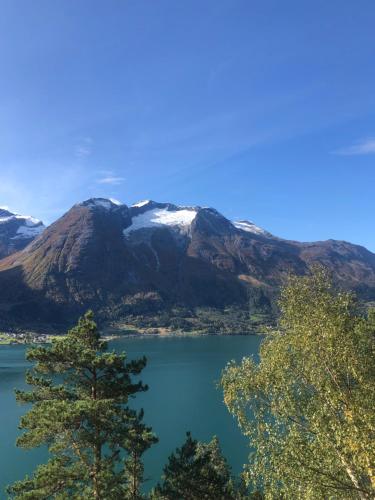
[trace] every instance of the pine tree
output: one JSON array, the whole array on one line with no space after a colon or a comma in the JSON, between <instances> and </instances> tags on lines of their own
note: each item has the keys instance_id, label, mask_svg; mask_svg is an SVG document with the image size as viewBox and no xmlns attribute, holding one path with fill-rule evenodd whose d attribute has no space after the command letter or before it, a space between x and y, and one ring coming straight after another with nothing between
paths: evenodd
<instances>
[{"instance_id":1,"label":"pine tree","mask_svg":"<svg viewBox=\"0 0 375 500\"><path fill-rule=\"evenodd\" d=\"M159 500L177 500L181 499L188 500L228 500L236 498L230 472L230 468L227 463L221 452L218 440L215 436L208 444L199 442L191 437L191 433L187 433L186 442L169 457L168 462L164 468L164 472L162 484L158 484L152 494L152 498Z\"/></svg>"},{"instance_id":2,"label":"pine tree","mask_svg":"<svg viewBox=\"0 0 375 500\"><path fill-rule=\"evenodd\" d=\"M54 339L51 346L32 347L27 353L27 359L35 365L27 374L26 380L33 388L30 392L16 391L17 402L33 405L30 410L21 420L20 427L24 432L17 441L17 447L34 448L47 444L51 457L47 463L38 467L31 478L27 478L12 485L8 491L11 497L17 499L83 499L110 500L126 498L128 487L128 474L121 464L124 450L130 451L130 442L137 446L137 439L144 443L144 434L147 430L149 447L155 440L150 428L146 428L142 422L143 413L138 414L128 406L129 398L148 388L141 381L135 382L131 378L140 374L146 363L145 358L126 363L126 355L107 352L107 343L101 339L92 312L88 312L64 338ZM137 430L143 431L138 435Z\"/></svg>"},{"instance_id":3,"label":"pine tree","mask_svg":"<svg viewBox=\"0 0 375 500\"><path fill-rule=\"evenodd\" d=\"M154 444L158 441L151 428L144 425L142 421L143 419L143 409L140 413L135 415L134 422L123 443L123 447L127 452L128 456L125 461L125 476L127 479L126 498L130 500L138 500L142 498L141 490L141 486L144 481L144 466L142 460L142 455Z\"/></svg>"}]
</instances>

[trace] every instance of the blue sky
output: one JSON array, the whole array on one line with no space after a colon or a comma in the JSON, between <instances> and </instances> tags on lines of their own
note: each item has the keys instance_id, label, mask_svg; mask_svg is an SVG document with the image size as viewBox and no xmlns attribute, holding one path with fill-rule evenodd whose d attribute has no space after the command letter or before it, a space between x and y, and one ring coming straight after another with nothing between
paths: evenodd
<instances>
[{"instance_id":1,"label":"blue sky","mask_svg":"<svg viewBox=\"0 0 375 500\"><path fill-rule=\"evenodd\" d=\"M279 236L300 240L343 239L362 244L375 252L375 4L373 0L348 1L210 0L63 0L0 0L0 204L22 213L32 214L50 223L74 203L93 196L113 197L129 204L144 198L193 205L213 206L230 218L248 218Z\"/></svg>"}]
</instances>

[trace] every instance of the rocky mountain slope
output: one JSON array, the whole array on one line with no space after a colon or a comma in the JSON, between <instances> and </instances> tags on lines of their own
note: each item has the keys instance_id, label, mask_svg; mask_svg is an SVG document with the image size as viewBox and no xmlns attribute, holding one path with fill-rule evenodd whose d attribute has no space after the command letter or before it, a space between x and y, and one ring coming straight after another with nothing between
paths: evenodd
<instances>
[{"instance_id":1,"label":"rocky mountain slope","mask_svg":"<svg viewBox=\"0 0 375 500\"><path fill-rule=\"evenodd\" d=\"M0 259L26 247L33 239L42 233L45 228L42 222L30 216L26 216L15 214L4 208L0 208Z\"/></svg>"},{"instance_id":2,"label":"rocky mountain slope","mask_svg":"<svg viewBox=\"0 0 375 500\"><path fill-rule=\"evenodd\" d=\"M258 310L271 309L277 290L288 272L304 274L312 263L322 263L331 269L340 285L357 291L364 298L372 301L375 297L375 255L362 247L345 242L329 240L324 242L304 243L283 240L247 221L231 222L213 208L176 206L172 204L143 201L129 207L107 199L91 199L74 206L62 217L46 229L26 247L0 261L0 320L48 321L67 322L89 307L94 308L102 318L120 318L130 312L141 311L164 310L176 305L191 308L202 306L218 308L231 305Z\"/></svg>"}]
</instances>

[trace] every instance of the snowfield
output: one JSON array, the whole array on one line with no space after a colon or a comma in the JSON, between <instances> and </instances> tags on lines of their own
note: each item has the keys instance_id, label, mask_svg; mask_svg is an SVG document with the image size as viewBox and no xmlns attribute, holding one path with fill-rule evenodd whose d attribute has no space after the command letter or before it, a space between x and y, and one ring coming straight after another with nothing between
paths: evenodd
<instances>
[{"instance_id":1,"label":"snowfield","mask_svg":"<svg viewBox=\"0 0 375 500\"><path fill-rule=\"evenodd\" d=\"M114 205L118 205L121 203L117 202L116 204L115 200L111 199L112 200L108 199L96 198L95 199L91 199L87 204L89 206L93 206L93 207L97 206L110 210L112 209Z\"/></svg>"},{"instance_id":2,"label":"snowfield","mask_svg":"<svg viewBox=\"0 0 375 500\"><path fill-rule=\"evenodd\" d=\"M34 227L38 225L41 225L41 221L33 217L29 216L15 215L16 220L17 219L24 220L26 226L30 227Z\"/></svg>"},{"instance_id":3,"label":"snowfield","mask_svg":"<svg viewBox=\"0 0 375 500\"><path fill-rule=\"evenodd\" d=\"M145 228L156 227L169 226L178 230L185 231L189 228L198 213L195 209L183 209L172 211L165 209L156 208L138 215L132 218L132 225L124 230L124 236L134 231Z\"/></svg>"},{"instance_id":4,"label":"snowfield","mask_svg":"<svg viewBox=\"0 0 375 500\"><path fill-rule=\"evenodd\" d=\"M114 205L118 206L122 206L124 204L118 200L114 198L109 198L109 199Z\"/></svg>"},{"instance_id":5,"label":"snowfield","mask_svg":"<svg viewBox=\"0 0 375 500\"><path fill-rule=\"evenodd\" d=\"M26 238L24 239L34 238L42 233L44 229L44 225L33 226L28 225L24 226L20 226L17 230L17 232L15 236L10 239L21 239Z\"/></svg>"},{"instance_id":6,"label":"snowfield","mask_svg":"<svg viewBox=\"0 0 375 500\"><path fill-rule=\"evenodd\" d=\"M6 224L11 224L11 231L13 232L13 236L8 236L11 240L32 239L40 235L44 231L45 227L41 221L33 217L29 216L25 216L17 214L13 214L7 210L6 215L0 216L0 226L2 225L7 228ZM16 227L11 223L17 222Z\"/></svg>"}]
</instances>

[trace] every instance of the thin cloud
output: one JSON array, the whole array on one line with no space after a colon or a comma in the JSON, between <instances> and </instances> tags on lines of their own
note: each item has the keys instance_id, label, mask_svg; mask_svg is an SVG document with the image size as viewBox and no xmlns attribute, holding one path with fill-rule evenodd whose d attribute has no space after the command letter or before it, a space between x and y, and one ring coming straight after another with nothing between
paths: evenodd
<instances>
[{"instance_id":1,"label":"thin cloud","mask_svg":"<svg viewBox=\"0 0 375 500\"><path fill-rule=\"evenodd\" d=\"M125 180L125 178L124 177L112 176L106 176L108 177L103 177L97 180L97 183L100 184L113 185L117 185L122 184Z\"/></svg>"},{"instance_id":2,"label":"thin cloud","mask_svg":"<svg viewBox=\"0 0 375 500\"><path fill-rule=\"evenodd\" d=\"M92 149L93 141L91 137L83 137L76 146L75 149L75 154L77 158L85 158L91 155L92 151Z\"/></svg>"},{"instance_id":3,"label":"thin cloud","mask_svg":"<svg viewBox=\"0 0 375 500\"><path fill-rule=\"evenodd\" d=\"M76 156L80 158L82 158L90 156L91 152L91 149L87 147L81 146L77 146L76 151Z\"/></svg>"},{"instance_id":4,"label":"thin cloud","mask_svg":"<svg viewBox=\"0 0 375 500\"><path fill-rule=\"evenodd\" d=\"M375 154L375 137L371 138L364 139L349 147L340 149L334 152L334 154L346 156L358 155L362 155Z\"/></svg>"}]
</instances>

